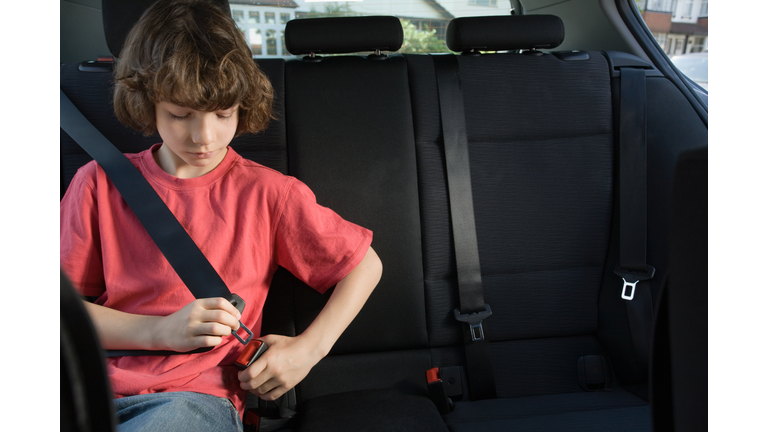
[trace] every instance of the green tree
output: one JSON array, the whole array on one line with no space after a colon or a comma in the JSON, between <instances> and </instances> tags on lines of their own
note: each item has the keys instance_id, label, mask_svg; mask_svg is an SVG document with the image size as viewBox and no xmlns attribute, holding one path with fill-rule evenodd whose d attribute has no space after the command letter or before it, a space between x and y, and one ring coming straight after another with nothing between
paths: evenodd
<instances>
[{"instance_id":1,"label":"green tree","mask_svg":"<svg viewBox=\"0 0 768 432\"><path fill-rule=\"evenodd\" d=\"M314 4L307 15L307 17L317 18L326 17L354 16L359 15L358 13L353 11L352 8L348 2L341 3L337 3L333 2L335 3L326 4L323 11L316 11Z\"/></svg>"},{"instance_id":2,"label":"green tree","mask_svg":"<svg viewBox=\"0 0 768 432\"><path fill-rule=\"evenodd\" d=\"M400 19L403 29L403 43L399 52L404 53L437 53L450 52L446 46L445 42L437 37L435 29L429 30L419 30L411 21Z\"/></svg>"}]
</instances>

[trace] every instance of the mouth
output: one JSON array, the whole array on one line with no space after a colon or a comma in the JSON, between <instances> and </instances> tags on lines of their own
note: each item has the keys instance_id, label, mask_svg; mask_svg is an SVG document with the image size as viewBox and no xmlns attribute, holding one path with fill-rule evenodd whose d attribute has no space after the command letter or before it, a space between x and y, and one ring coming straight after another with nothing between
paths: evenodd
<instances>
[{"instance_id":1,"label":"mouth","mask_svg":"<svg viewBox=\"0 0 768 432\"><path fill-rule=\"evenodd\" d=\"M189 154L198 159L204 159L209 158L215 153L213 152L190 152Z\"/></svg>"}]
</instances>

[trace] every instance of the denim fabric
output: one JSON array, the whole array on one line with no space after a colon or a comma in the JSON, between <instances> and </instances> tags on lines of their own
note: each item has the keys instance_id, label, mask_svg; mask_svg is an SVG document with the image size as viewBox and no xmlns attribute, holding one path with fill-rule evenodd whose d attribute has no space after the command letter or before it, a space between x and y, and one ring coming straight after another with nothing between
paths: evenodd
<instances>
[{"instance_id":1,"label":"denim fabric","mask_svg":"<svg viewBox=\"0 0 768 432\"><path fill-rule=\"evenodd\" d=\"M239 414L231 402L227 399L199 393L189 392L169 392L148 394L125 397L114 400L118 424L118 432L148 431L219 432L241 432L243 428Z\"/></svg>"}]
</instances>

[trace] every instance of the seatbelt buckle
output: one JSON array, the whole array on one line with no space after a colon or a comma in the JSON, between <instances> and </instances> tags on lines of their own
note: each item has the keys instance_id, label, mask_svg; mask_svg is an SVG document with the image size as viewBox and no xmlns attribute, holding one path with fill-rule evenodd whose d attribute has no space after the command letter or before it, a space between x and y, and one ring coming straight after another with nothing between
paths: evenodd
<instances>
[{"instance_id":1,"label":"seatbelt buckle","mask_svg":"<svg viewBox=\"0 0 768 432\"><path fill-rule=\"evenodd\" d=\"M445 415L452 411L453 407L453 402L447 394L441 375L441 369L437 367L430 369L426 372L428 390L432 399L441 415Z\"/></svg>"},{"instance_id":2,"label":"seatbelt buckle","mask_svg":"<svg viewBox=\"0 0 768 432\"><path fill-rule=\"evenodd\" d=\"M605 356L599 355L589 355L580 357L577 361L579 384L583 390L591 392L600 391L609 391L612 385L612 374L609 362Z\"/></svg>"},{"instance_id":3,"label":"seatbelt buckle","mask_svg":"<svg viewBox=\"0 0 768 432\"><path fill-rule=\"evenodd\" d=\"M260 416L253 410L247 410L244 415L243 420L243 428L244 432L257 432L259 428L260 424Z\"/></svg>"},{"instance_id":4,"label":"seatbelt buckle","mask_svg":"<svg viewBox=\"0 0 768 432\"><path fill-rule=\"evenodd\" d=\"M253 336L253 332L246 326L240 321L239 320L240 326L238 330L233 330L231 333L240 343L244 345L248 345L252 340ZM238 333L238 332L241 328L242 329L246 332L248 336L244 340Z\"/></svg>"},{"instance_id":5,"label":"seatbelt buckle","mask_svg":"<svg viewBox=\"0 0 768 432\"><path fill-rule=\"evenodd\" d=\"M488 318L492 313L490 306L486 303L483 311L462 314L459 308L454 310L454 314L456 321L465 322L469 325L471 338L473 342L480 342L485 340L482 321Z\"/></svg>"},{"instance_id":6,"label":"seatbelt buckle","mask_svg":"<svg viewBox=\"0 0 768 432\"><path fill-rule=\"evenodd\" d=\"M263 354L269 346L261 340L255 339L248 343L235 362L236 367L241 370L245 370Z\"/></svg>"},{"instance_id":7,"label":"seatbelt buckle","mask_svg":"<svg viewBox=\"0 0 768 432\"><path fill-rule=\"evenodd\" d=\"M655 272L655 268L649 265L646 265L646 271L632 271L623 269L618 266L615 268L614 273L623 278L623 286L621 292L621 298L628 301L633 301L637 284L641 281L653 279Z\"/></svg>"},{"instance_id":8,"label":"seatbelt buckle","mask_svg":"<svg viewBox=\"0 0 768 432\"><path fill-rule=\"evenodd\" d=\"M240 326L238 330L233 330L231 333L241 344L246 345L252 340L253 336L253 332L246 326L240 320L239 322ZM245 302L239 295L235 294L231 294L227 300L242 314L244 310L245 306ZM243 339L238 333L239 329L243 329L248 335L246 339Z\"/></svg>"}]
</instances>

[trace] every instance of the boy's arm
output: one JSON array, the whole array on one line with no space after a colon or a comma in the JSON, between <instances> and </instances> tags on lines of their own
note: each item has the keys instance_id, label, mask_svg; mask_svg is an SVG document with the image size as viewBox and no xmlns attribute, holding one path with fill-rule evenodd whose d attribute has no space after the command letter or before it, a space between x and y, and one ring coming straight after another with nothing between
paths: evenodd
<instances>
[{"instance_id":1,"label":"boy's arm","mask_svg":"<svg viewBox=\"0 0 768 432\"><path fill-rule=\"evenodd\" d=\"M113 349L168 350L180 352L186 352L202 347L219 345L223 338L239 327L240 312L226 300L222 298L207 298L193 301L179 311L167 316L154 316L131 314L84 301L86 308L95 327L103 348L108 350Z\"/></svg>"},{"instance_id":2,"label":"boy's arm","mask_svg":"<svg viewBox=\"0 0 768 432\"><path fill-rule=\"evenodd\" d=\"M294 337L268 335L261 338L270 348L247 369L237 374L243 389L251 391L265 400L275 400L299 383L320 360L326 356L339 337L360 311L380 279L382 272L381 261L373 249L369 248L363 260L345 277L338 283L326 305L312 323L301 335Z\"/></svg>"}]
</instances>

